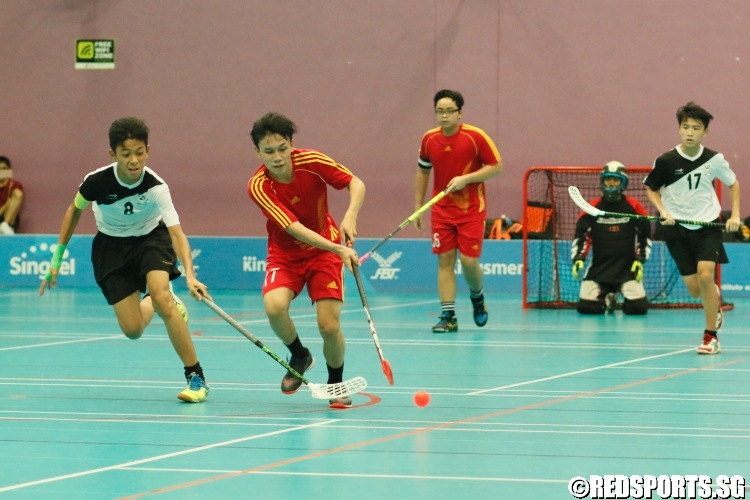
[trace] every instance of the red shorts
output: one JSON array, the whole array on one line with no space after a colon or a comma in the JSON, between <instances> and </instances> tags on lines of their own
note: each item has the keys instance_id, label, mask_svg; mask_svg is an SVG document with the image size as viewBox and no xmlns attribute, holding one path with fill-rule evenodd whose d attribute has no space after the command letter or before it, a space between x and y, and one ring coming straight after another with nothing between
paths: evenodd
<instances>
[{"instance_id":1,"label":"red shorts","mask_svg":"<svg viewBox=\"0 0 750 500\"><path fill-rule=\"evenodd\" d=\"M484 237L485 219L475 219L458 222L451 222L435 219L433 213L432 226L432 252L435 254L441 254L458 248L461 255L476 258L480 257Z\"/></svg>"},{"instance_id":2,"label":"red shorts","mask_svg":"<svg viewBox=\"0 0 750 500\"><path fill-rule=\"evenodd\" d=\"M264 296L269 291L279 288L285 288L293 290L295 299L299 294L306 284L308 293L313 304L322 299L334 299L343 301L343 262L339 256L331 252L321 250L321 253L302 259L286 259L282 256L268 256L266 271L262 292Z\"/></svg>"}]
</instances>

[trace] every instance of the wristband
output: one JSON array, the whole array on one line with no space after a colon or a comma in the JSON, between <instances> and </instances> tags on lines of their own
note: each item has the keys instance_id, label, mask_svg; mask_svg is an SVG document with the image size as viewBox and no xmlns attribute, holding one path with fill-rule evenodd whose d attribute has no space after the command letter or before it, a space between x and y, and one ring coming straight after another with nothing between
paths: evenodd
<instances>
[{"instance_id":1,"label":"wristband","mask_svg":"<svg viewBox=\"0 0 750 500\"><path fill-rule=\"evenodd\" d=\"M45 277L45 281L51 281L52 277L51 269L59 270L62 263L62 259L68 245L62 244L57 244L56 250L51 260L50 267Z\"/></svg>"}]
</instances>

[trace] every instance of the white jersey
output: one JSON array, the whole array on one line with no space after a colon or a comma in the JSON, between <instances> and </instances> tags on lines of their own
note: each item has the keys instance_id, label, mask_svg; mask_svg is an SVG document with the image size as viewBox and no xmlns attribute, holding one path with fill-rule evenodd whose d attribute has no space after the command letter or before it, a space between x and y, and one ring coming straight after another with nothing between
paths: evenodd
<instances>
[{"instance_id":1,"label":"white jersey","mask_svg":"<svg viewBox=\"0 0 750 500\"><path fill-rule=\"evenodd\" d=\"M150 233L162 219L167 227L179 224L179 218L174 208L167 184L149 168L145 166L141 177L136 183L129 185L122 182L117 175L116 162L88 174L79 188L80 195L87 201L93 202L93 209L98 230L106 235L120 237L141 236Z\"/></svg>"},{"instance_id":2,"label":"white jersey","mask_svg":"<svg viewBox=\"0 0 750 500\"><path fill-rule=\"evenodd\" d=\"M712 180L718 179L729 187L735 183L736 177L723 155L702 146L696 156L688 157L678 146L668 152L663 154L655 160L652 172L642 181L652 190L660 192L664 206L673 218L706 222L714 221L720 216L721 208ZM683 224L687 229L697 229L702 226Z\"/></svg>"}]
</instances>

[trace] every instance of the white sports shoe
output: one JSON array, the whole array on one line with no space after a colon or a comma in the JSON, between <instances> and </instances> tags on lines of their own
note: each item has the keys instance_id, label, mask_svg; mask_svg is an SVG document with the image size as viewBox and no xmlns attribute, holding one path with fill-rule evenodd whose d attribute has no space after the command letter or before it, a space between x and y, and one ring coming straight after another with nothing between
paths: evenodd
<instances>
[{"instance_id":1,"label":"white sports shoe","mask_svg":"<svg viewBox=\"0 0 750 500\"><path fill-rule=\"evenodd\" d=\"M703 344L697 348L697 354L719 354L721 351L720 344L718 338L705 332L703 340Z\"/></svg>"},{"instance_id":2,"label":"white sports shoe","mask_svg":"<svg viewBox=\"0 0 750 500\"><path fill-rule=\"evenodd\" d=\"M7 222L3 221L0 225L0 234L7 235L13 235L16 233L13 229Z\"/></svg>"}]
</instances>

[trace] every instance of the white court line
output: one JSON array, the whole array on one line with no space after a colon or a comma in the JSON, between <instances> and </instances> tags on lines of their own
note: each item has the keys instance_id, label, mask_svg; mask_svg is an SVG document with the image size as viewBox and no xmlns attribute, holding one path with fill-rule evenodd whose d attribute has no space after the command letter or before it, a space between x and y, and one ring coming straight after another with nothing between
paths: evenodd
<instances>
[{"instance_id":1,"label":"white court line","mask_svg":"<svg viewBox=\"0 0 750 500\"><path fill-rule=\"evenodd\" d=\"M287 427L289 424L281 422L277 423L272 422L268 423L240 422L207 422L169 419L165 420L130 419L112 418L60 418L38 417L0 417L0 421L22 421L45 422L82 422L91 423L95 422L102 423L117 423L122 424L126 423L133 424L151 424L205 426L230 426L253 427Z\"/></svg>"},{"instance_id":2,"label":"white court line","mask_svg":"<svg viewBox=\"0 0 750 500\"><path fill-rule=\"evenodd\" d=\"M622 362L599 366L558 375L504 386L472 392L467 395L476 395L494 391L498 391L514 387L522 386L546 381L594 371L623 365L643 361L694 351L694 347L671 352L658 355L640 358Z\"/></svg>"},{"instance_id":3,"label":"white court line","mask_svg":"<svg viewBox=\"0 0 750 500\"><path fill-rule=\"evenodd\" d=\"M383 306L371 307L370 311L378 310L382 310L400 308L435 303L435 300L426 300L428 301L423 301L399 304ZM241 324L246 324L265 323L269 320L266 317L255 319L256 320L237 321ZM300 314L290 315L292 319L298 319L310 317L317 317L317 311L309 314ZM364 314L362 308L354 308L350 309L342 309L341 314L356 312Z\"/></svg>"},{"instance_id":4,"label":"white court line","mask_svg":"<svg viewBox=\"0 0 750 500\"><path fill-rule=\"evenodd\" d=\"M172 389L179 384L171 380L116 379L96 378L59 378L37 377L0 377L0 385L19 386L48 386L121 388L123 386L150 389ZM392 394L399 394L412 395L414 390L426 390L434 395L451 396L465 396L467 391L487 391L474 388L462 387L449 387L401 386L397 389L391 386L368 386L372 388ZM622 391L618 394L632 396L640 395L653 396L691 397L704 396L746 398L750 398L750 393L727 393L719 392L701 393L691 392L687 393L655 391ZM253 391L268 390L276 391L278 383L256 383L246 382L212 381L212 389L223 390ZM576 390L532 389L510 389L504 392L511 396L525 396L556 397L580 393ZM730 369L716 368L712 371L733 371ZM695 368L678 368L673 370L679 371L689 370ZM670 367L661 370L673 371Z\"/></svg>"},{"instance_id":5,"label":"white court line","mask_svg":"<svg viewBox=\"0 0 750 500\"><path fill-rule=\"evenodd\" d=\"M22 413L32 415L36 414L47 415L107 416L149 418L156 418L163 417L176 420L185 419L214 419L255 420L304 421L317 420L313 417L286 417L279 415L266 416L262 415L187 415L136 413L104 412L84 412L21 410L0 410L0 413L13 414ZM601 429L671 430L682 431L705 430L705 426L698 427L620 425L565 424L551 423L500 422L472 421L462 425L482 427L537 427ZM346 421L351 423L404 424L412 424L417 427L407 427L412 428L432 427L451 423L451 421L382 419L361 419L353 418ZM750 431L750 424L743 427L711 427L711 429L720 432L736 431L741 432ZM122 419L129 422L133 420ZM328 419L319 419L323 421Z\"/></svg>"},{"instance_id":6,"label":"white court line","mask_svg":"<svg viewBox=\"0 0 750 500\"><path fill-rule=\"evenodd\" d=\"M183 455L252 440L304 429L329 424L337 420L328 420L325 421L257 435L212 444L181 451L115 465L101 468L95 469L28 482L0 488L0 492L9 491L52 482L84 476L119 469L126 468L131 466Z\"/></svg>"},{"instance_id":7,"label":"white court line","mask_svg":"<svg viewBox=\"0 0 750 500\"><path fill-rule=\"evenodd\" d=\"M101 340L105 340L118 339L124 337L121 335L112 335L104 337L75 340L54 342L48 343L20 346L0 348L0 351L4 351L24 349L40 347L58 345L77 343L85 342L89 342Z\"/></svg>"},{"instance_id":8,"label":"white court line","mask_svg":"<svg viewBox=\"0 0 750 500\"><path fill-rule=\"evenodd\" d=\"M505 478L481 477L459 476L434 476L412 475L367 474L345 473L307 472L264 471L254 471L248 473L250 474L300 476L312 476L370 478L387 479L441 480L476 481L514 482L535 483L568 483L569 479L562 480L527 478ZM229 474L243 472L239 470L184 469L149 468L129 467L123 470L166 472L216 473L225 473Z\"/></svg>"},{"instance_id":9,"label":"white court line","mask_svg":"<svg viewBox=\"0 0 750 500\"><path fill-rule=\"evenodd\" d=\"M694 367L687 367L689 368L681 367L622 367L615 368L617 369L650 370L673 371L682 371L687 370L694 369ZM740 372L750 372L750 369L724 368L716 368L711 371Z\"/></svg>"},{"instance_id":10,"label":"white court line","mask_svg":"<svg viewBox=\"0 0 750 500\"><path fill-rule=\"evenodd\" d=\"M707 431L705 428L664 428L675 432L632 432L614 431L610 429L598 431L582 431L557 428L549 429L526 429L512 428L504 429L456 427L452 428L435 429L436 432L449 432L525 434L587 435L617 436L692 437L705 437L743 439L750 439L750 429L711 429L712 434L696 434L683 432L689 430ZM146 424L221 426L248 427L284 427L289 424L277 423L221 422L205 422L170 420L146 420L108 419L99 418L93 419L58 418L12 418L0 417L0 421L10 420L15 421L62 422L83 422ZM423 429L419 426L397 425L362 425L339 423L336 429L380 430L397 431L402 432ZM727 431L740 432L745 432L748 434L719 434ZM74 441L73 444L83 444L94 445L99 443ZM72 444L68 441L61 441L56 444Z\"/></svg>"},{"instance_id":11,"label":"white court line","mask_svg":"<svg viewBox=\"0 0 750 500\"><path fill-rule=\"evenodd\" d=\"M76 318L64 317L60 318L56 317L36 317L33 321L42 322L53 322L57 323L64 322L95 323L110 323L112 319L106 318ZM434 300L426 300L417 302L371 307L370 311L391 309L436 303ZM191 321L192 325L216 324L216 319L209 317L205 318L196 318ZM262 318L237 322L241 324L246 324L267 323L267 318L264 314ZM308 314L290 314L292 319L298 319L312 317L317 317L317 312L313 312ZM2 317L6 321L29 321L28 317L19 316L15 317ZM343 309L340 313L345 314L355 312L363 313L361 308L353 307L350 309Z\"/></svg>"}]
</instances>

